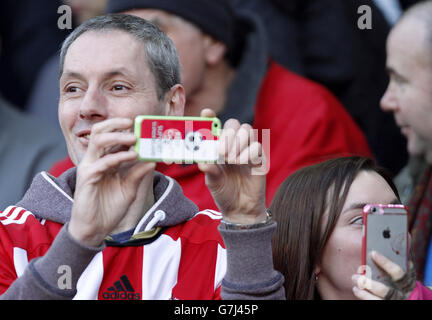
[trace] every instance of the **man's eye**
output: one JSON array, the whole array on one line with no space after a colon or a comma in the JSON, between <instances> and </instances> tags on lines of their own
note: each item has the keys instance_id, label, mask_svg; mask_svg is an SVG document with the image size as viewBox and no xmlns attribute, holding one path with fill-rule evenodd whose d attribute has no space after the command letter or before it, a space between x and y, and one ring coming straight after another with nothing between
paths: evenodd
<instances>
[{"instance_id":1,"label":"man's eye","mask_svg":"<svg viewBox=\"0 0 432 320\"><path fill-rule=\"evenodd\" d=\"M74 93L79 92L79 88L74 86L71 86L67 87L65 91L69 93Z\"/></svg>"},{"instance_id":2,"label":"man's eye","mask_svg":"<svg viewBox=\"0 0 432 320\"><path fill-rule=\"evenodd\" d=\"M399 85L404 84L406 81L401 77L397 75L391 75L391 80Z\"/></svg>"},{"instance_id":3,"label":"man's eye","mask_svg":"<svg viewBox=\"0 0 432 320\"><path fill-rule=\"evenodd\" d=\"M126 90L127 88L126 86L122 85L115 85L114 87L113 85L113 90L116 91Z\"/></svg>"}]
</instances>

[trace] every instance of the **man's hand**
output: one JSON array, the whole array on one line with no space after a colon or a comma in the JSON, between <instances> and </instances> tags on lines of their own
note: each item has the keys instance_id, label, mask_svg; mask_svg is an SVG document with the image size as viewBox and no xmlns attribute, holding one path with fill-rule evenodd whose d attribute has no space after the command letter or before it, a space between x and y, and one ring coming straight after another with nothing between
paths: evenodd
<instances>
[{"instance_id":1,"label":"man's hand","mask_svg":"<svg viewBox=\"0 0 432 320\"><path fill-rule=\"evenodd\" d=\"M138 186L145 176L154 169L155 163L138 162L137 154L131 147L135 144L136 138L132 131L133 121L129 119L115 118L95 124L92 128L87 152L77 168L77 179L69 231L75 239L89 246L99 246L107 235L113 230L125 215L137 195Z\"/></svg>"},{"instance_id":2,"label":"man's hand","mask_svg":"<svg viewBox=\"0 0 432 320\"><path fill-rule=\"evenodd\" d=\"M220 138L219 149L219 154L220 160L223 160L224 164L199 164L200 170L204 172L206 176L206 184L211 192L216 203L223 215L225 220L235 223L244 224L252 224L264 221L266 217L265 190L266 177L265 174L254 174L251 169L265 167L266 159L260 143L255 139L252 127L248 124L240 124L237 120L231 119L225 122ZM204 109L201 114L202 117L212 117L216 115L211 109Z\"/></svg>"}]
</instances>

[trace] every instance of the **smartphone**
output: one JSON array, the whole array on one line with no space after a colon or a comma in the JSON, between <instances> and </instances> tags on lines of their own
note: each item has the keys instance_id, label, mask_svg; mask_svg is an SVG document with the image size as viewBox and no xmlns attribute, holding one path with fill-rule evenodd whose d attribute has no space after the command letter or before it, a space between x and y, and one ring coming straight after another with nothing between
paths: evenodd
<instances>
[{"instance_id":1,"label":"smartphone","mask_svg":"<svg viewBox=\"0 0 432 320\"><path fill-rule=\"evenodd\" d=\"M135 118L135 124L134 131L137 138L135 150L138 154L138 158L143 161L150 161L170 163L215 163L218 159L218 146L221 127L221 121L217 118L159 116L143 115Z\"/></svg>"},{"instance_id":2,"label":"smartphone","mask_svg":"<svg viewBox=\"0 0 432 320\"><path fill-rule=\"evenodd\" d=\"M375 264L370 256L370 251L377 251L401 267L405 271L407 270L408 260L408 211L407 207L403 205L393 204L386 205L380 204L368 204L363 209L363 231L362 254L362 265L366 267L365 274L373 280L379 281L384 283L388 283L390 279L387 273L385 272Z\"/></svg>"}]
</instances>

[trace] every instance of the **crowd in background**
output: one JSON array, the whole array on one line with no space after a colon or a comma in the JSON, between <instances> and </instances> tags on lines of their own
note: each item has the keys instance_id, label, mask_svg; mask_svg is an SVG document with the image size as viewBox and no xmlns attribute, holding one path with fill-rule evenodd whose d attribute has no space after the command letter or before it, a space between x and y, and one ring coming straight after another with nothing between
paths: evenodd
<instances>
[{"instance_id":1,"label":"crowd in background","mask_svg":"<svg viewBox=\"0 0 432 320\"><path fill-rule=\"evenodd\" d=\"M60 48L62 42L74 28L90 18L106 13L125 12L139 16L156 23L169 36L173 35L183 68L182 77L187 96L186 115L197 115L201 109L195 105L216 107L217 114L224 122L233 116L257 129L270 129L271 139L269 154L270 170L267 175L266 202L270 204L279 186L296 170L339 155L357 155L369 157L388 170L397 187L402 203L408 205L411 212L410 227L418 279L432 286L431 232L432 228L432 197L430 160L426 141L416 149L406 140L412 139L406 129L401 131L402 117L398 118L390 97L391 77L396 77L393 69L389 69L388 35L406 9L421 1L413 0L234 0L230 1L236 16L232 25L232 39L226 40L222 32L219 39L227 44L226 58L231 72L216 63L211 71L212 81L220 76L225 98L222 102L208 97L219 95L197 84L207 83L206 75L197 80L192 77L197 71L187 64L187 56L195 49L182 47L181 38L176 42L175 30L161 22L165 16L152 12L134 10L133 1L79 0L51 1L5 0L0 3L0 112L2 123L0 130L0 203L1 209L20 200L31 183L35 174L44 170L56 176L74 166L68 156L58 119ZM193 166L166 166L158 163L157 170L177 180L187 196L201 208L219 209L205 190L204 175ZM57 10L64 3L72 8L73 29L59 29L57 22L61 14ZM371 8L371 29L360 29L357 22L362 15L357 9L364 4ZM220 31L217 26L202 27L199 17L192 16L188 19L216 38ZM176 14L184 18L187 14L179 10ZM432 114L432 99L428 105ZM432 76L432 60L429 71Z\"/></svg>"}]
</instances>

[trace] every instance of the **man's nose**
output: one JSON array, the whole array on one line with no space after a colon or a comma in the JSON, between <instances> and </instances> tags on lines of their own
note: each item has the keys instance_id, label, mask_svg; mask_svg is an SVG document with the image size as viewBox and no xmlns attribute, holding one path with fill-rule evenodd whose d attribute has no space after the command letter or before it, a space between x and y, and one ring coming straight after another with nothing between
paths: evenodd
<instances>
[{"instance_id":1,"label":"man's nose","mask_svg":"<svg viewBox=\"0 0 432 320\"><path fill-rule=\"evenodd\" d=\"M385 92L380 101L380 105L382 110L386 112L396 112L398 108L398 102L392 91L390 87L391 85L389 84Z\"/></svg>"},{"instance_id":2,"label":"man's nose","mask_svg":"<svg viewBox=\"0 0 432 320\"><path fill-rule=\"evenodd\" d=\"M108 115L107 110L107 102L102 92L96 88L89 88L86 92L84 98L81 102L79 113L79 117L82 119L91 120L101 120L106 119Z\"/></svg>"}]
</instances>

